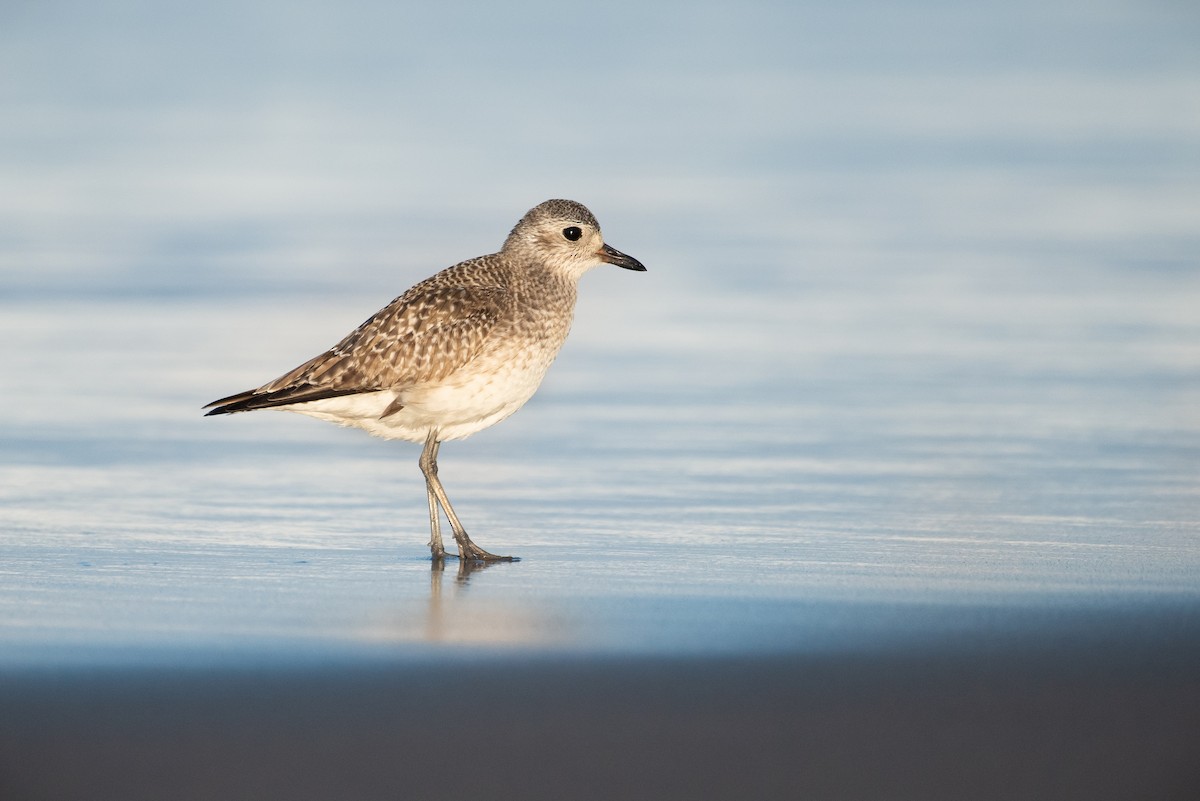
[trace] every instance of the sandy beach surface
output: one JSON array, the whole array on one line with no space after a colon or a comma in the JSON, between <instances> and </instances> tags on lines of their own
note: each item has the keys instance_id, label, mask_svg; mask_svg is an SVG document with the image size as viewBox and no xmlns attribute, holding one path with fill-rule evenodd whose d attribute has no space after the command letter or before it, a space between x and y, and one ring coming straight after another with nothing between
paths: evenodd
<instances>
[{"instance_id":1,"label":"sandy beach surface","mask_svg":"<svg viewBox=\"0 0 1200 801\"><path fill-rule=\"evenodd\" d=\"M0 679L0 795L6 799L494 798L499 799L797 799L1192 799L1200 790L1196 732L1200 730L1200 628L1196 619L1165 609L1120 619L1085 617L1034 636L975 639L920 648L831 655L774 654L705 658L526 655L469 652L447 659L360 658L351 662L289 665L284 656L272 663L4 672Z\"/></svg>"}]
</instances>

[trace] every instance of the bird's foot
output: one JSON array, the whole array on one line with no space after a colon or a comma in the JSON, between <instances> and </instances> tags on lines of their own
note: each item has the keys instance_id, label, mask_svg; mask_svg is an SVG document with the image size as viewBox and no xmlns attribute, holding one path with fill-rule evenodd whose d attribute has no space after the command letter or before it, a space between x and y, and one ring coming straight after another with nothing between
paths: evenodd
<instances>
[{"instance_id":1,"label":"bird's foot","mask_svg":"<svg viewBox=\"0 0 1200 801\"><path fill-rule=\"evenodd\" d=\"M518 557L496 555L486 551L473 543L464 531L461 535L456 535L460 560L478 562L506 562L519 561Z\"/></svg>"}]
</instances>

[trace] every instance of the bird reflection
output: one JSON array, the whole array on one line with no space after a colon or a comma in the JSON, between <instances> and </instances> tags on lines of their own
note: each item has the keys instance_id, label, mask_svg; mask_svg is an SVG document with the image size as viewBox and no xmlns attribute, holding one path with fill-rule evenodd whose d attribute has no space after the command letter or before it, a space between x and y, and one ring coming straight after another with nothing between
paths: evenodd
<instances>
[{"instance_id":1,"label":"bird reflection","mask_svg":"<svg viewBox=\"0 0 1200 801\"><path fill-rule=\"evenodd\" d=\"M453 627L454 599L460 591L465 591L471 576L499 563L462 559L457 560L457 567L451 600L447 601L443 596L443 584L446 559L433 559L431 563L430 584L430 595L425 622L425 639L432 642L454 639L451 633Z\"/></svg>"},{"instance_id":2,"label":"bird reflection","mask_svg":"<svg viewBox=\"0 0 1200 801\"><path fill-rule=\"evenodd\" d=\"M515 563L460 560L455 568L448 568L445 560L431 560L428 599L413 599L389 610L380 617L358 629L357 636L370 641L400 645L407 643L422 643L428 645L498 647L544 645L569 639L569 632L560 615L549 612L544 600L535 603L517 587L489 580L493 576L499 580L505 570L512 569ZM482 579L478 575L486 571L495 571Z\"/></svg>"},{"instance_id":3,"label":"bird reflection","mask_svg":"<svg viewBox=\"0 0 1200 801\"><path fill-rule=\"evenodd\" d=\"M399 629L400 639L416 638L426 642L466 645L515 645L558 640L563 636L557 624L545 616L543 609L509 596L505 601L492 597L486 598L467 591L479 574L489 570L500 572L511 568L513 563L458 560L452 574L454 579L448 581L446 559L431 561L429 598L425 608L419 635L416 631L406 637Z\"/></svg>"},{"instance_id":4,"label":"bird reflection","mask_svg":"<svg viewBox=\"0 0 1200 801\"><path fill-rule=\"evenodd\" d=\"M455 581L458 585L465 586L473 574L479 573L500 563L496 562L458 559ZM445 559L432 559L431 564L431 599L440 597L443 577L445 570Z\"/></svg>"}]
</instances>

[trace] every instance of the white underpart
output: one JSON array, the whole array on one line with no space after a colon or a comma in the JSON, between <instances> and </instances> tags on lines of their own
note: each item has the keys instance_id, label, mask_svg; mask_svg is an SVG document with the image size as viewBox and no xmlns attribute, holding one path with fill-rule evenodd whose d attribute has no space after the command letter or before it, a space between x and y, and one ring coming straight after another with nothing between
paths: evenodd
<instances>
[{"instance_id":1,"label":"white underpart","mask_svg":"<svg viewBox=\"0 0 1200 801\"><path fill-rule=\"evenodd\" d=\"M549 359L532 363L521 359L497 362L489 371L481 371L474 367L462 370L435 384L417 385L400 391L390 390L343 396L289 406L283 409L342 425L359 428L381 438L423 442L430 430L438 430L438 440L461 439L501 421L517 411L536 391L554 357L551 353ZM385 417L380 417L399 395L404 408Z\"/></svg>"}]
</instances>

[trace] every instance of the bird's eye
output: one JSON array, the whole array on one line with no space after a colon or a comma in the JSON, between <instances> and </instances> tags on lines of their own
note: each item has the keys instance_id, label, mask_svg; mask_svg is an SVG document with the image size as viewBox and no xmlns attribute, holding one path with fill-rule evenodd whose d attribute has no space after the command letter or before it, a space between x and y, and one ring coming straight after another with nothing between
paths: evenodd
<instances>
[{"instance_id":1,"label":"bird's eye","mask_svg":"<svg viewBox=\"0 0 1200 801\"><path fill-rule=\"evenodd\" d=\"M582 230L578 227L573 226L563 229L562 233L565 238L571 241L578 241L582 235Z\"/></svg>"}]
</instances>

